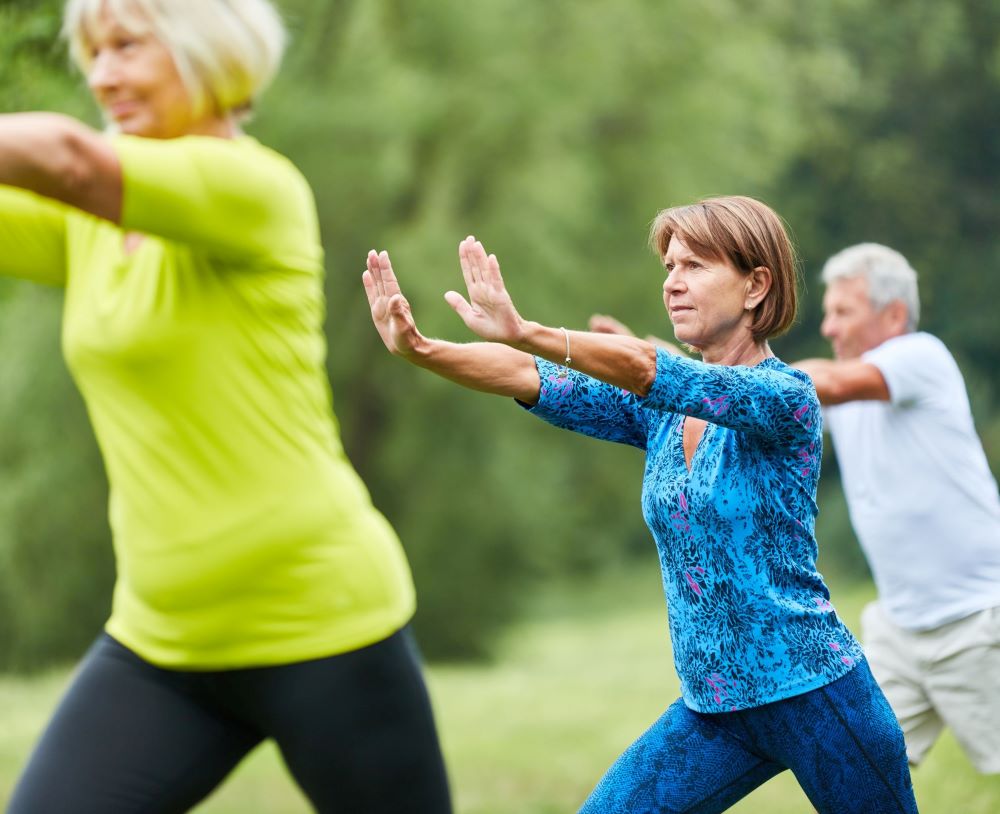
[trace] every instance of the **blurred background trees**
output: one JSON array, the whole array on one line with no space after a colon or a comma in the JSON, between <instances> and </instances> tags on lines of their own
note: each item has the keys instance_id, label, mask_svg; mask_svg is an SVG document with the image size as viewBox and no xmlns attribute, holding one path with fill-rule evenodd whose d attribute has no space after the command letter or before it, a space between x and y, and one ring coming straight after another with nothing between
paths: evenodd
<instances>
[{"instance_id":1,"label":"blurred background trees","mask_svg":"<svg viewBox=\"0 0 1000 814\"><path fill-rule=\"evenodd\" d=\"M641 453L559 433L527 416L513 403L457 389L388 356L371 327L359 277L368 248L389 248L423 331L459 341L469 337L440 294L460 285L454 247L471 232L497 253L521 312L543 322L583 328L592 311L612 312L641 332L671 334L660 303L661 270L645 244L647 226L658 209L713 194L738 193L760 196L786 217L803 256L805 294L799 325L773 347L786 360L829 352L819 335L821 262L835 250L867 239L903 250L921 276L923 325L954 348L970 384L978 426L993 462L1000 454L995 367L1000 349L1000 327L989 305L1000 298L1000 200L995 192L1000 171L1000 6L989 0L829 0L804 6L773 0L429 0L278 0L294 37L285 67L248 130L297 162L316 190L327 253L329 369L346 448L406 546L421 596L416 628L426 655L437 658L487 657L494 635L516 615L524 595L558 576L598 570L626 558L654 556L639 510ZM82 406L58 354L60 293L0 280L0 453L0 669L26 669L77 656L107 615L112 577L104 476ZM99 121L58 40L60 0L0 0L0 112L49 108ZM832 453L827 455L820 499L821 568L836 582L867 577L842 502Z\"/></svg>"}]
</instances>

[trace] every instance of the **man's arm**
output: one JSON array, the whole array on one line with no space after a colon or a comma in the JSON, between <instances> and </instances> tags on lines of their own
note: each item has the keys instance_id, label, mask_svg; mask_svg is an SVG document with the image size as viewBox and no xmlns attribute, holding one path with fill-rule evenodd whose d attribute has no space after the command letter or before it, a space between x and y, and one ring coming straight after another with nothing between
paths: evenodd
<instances>
[{"instance_id":1,"label":"man's arm","mask_svg":"<svg viewBox=\"0 0 1000 814\"><path fill-rule=\"evenodd\" d=\"M867 400L890 401L889 388L883 375L877 366L861 359L841 360L832 360L815 358L796 362L792 366L808 374L813 381L820 401L823 405L834 405L852 401Z\"/></svg>"},{"instance_id":2,"label":"man's arm","mask_svg":"<svg viewBox=\"0 0 1000 814\"><path fill-rule=\"evenodd\" d=\"M623 323L609 315L595 314L590 317L588 327L591 332L628 336L635 336L634 332ZM645 341L672 354L685 356L684 352L676 345L652 334L645 335Z\"/></svg>"}]
</instances>

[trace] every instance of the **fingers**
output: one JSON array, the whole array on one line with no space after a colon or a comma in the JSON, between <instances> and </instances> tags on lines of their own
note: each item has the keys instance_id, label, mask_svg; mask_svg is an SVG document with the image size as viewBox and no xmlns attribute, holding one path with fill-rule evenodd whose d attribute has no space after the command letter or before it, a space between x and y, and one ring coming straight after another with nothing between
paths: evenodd
<instances>
[{"instance_id":1,"label":"fingers","mask_svg":"<svg viewBox=\"0 0 1000 814\"><path fill-rule=\"evenodd\" d=\"M484 278L493 284L503 287L504 283L500 271L499 262L494 254L489 254L485 261L485 269Z\"/></svg>"},{"instance_id":2,"label":"fingers","mask_svg":"<svg viewBox=\"0 0 1000 814\"><path fill-rule=\"evenodd\" d=\"M362 275L362 280L370 306L373 321L383 342L392 354L409 356L419 344L421 337L415 323L409 303L400 290L387 252L370 250L366 259L366 267Z\"/></svg>"},{"instance_id":3,"label":"fingers","mask_svg":"<svg viewBox=\"0 0 1000 814\"><path fill-rule=\"evenodd\" d=\"M444 294L445 300L459 316L468 328L473 329L473 321L476 315L474 308L462 295L455 291L449 291Z\"/></svg>"},{"instance_id":4,"label":"fingers","mask_svg":"<svg viewBox=\"0 0 1000 814\"><path fill-rule=\"evenodd\" d=\"M371 278L374 292L377 297L391 296L402 291L394 274L389 256L386 251L377 252L370 249L366 260L367 273ZM369 302L373 298L369 294ZM369 284L366 282L366 292Z\"/></svg>"},{"instance_id":5,"label":"fingers","mask_svg":"<svg viewBox=\"0 0 1000 814\"><path fill-rule=\"evenodd\" d=\"M468 255L468 245L472 237L470 236L458 243L458 251L460 266L465 282L470 285L473 282L472 271Z\"/></svg>"},{"instance_id":6,"label":"fingers","mask_svg":"<svg viewBox=\"0 0 1000 814\"><path fill-rule=\"evenodd\" d=\"M366 270L363 274L363 280L370 304L372 303L375 298L384 296L385 292L378 252L374 250L369 250L366 260Z\"/></svg>"},{"instance_id":7,"label":"fingers","mask_svg":"<svg viewBox=\"0 0 1000 814\"><path fill-rule=\"evenodd\" d=\"M482 277L478 255L482 250L481 245L471 235L459 243L459 258L463 276L467 288L471 293L482 281Z\"/></svg>"},{"instance_id":8,"label":"fingers","mask_svg":"<svg viewBox=\"0 0 1000 814\"><path fill-rule=\"evenodd\" d=\"M379 296L376 283L373 275L369 269L366 269L362 275L362 281L370 307L374 305Z\"/></svg>"},{"instance_id":9,"label":"fingers","mask_svg":"<svg viewBox=\"0 0 1000 814\"><path fill-rule=\"evenodd\" d=\"M459 254L462 271L467 287L476 287L480 285L487 285L493 288L504 289L504 283L500 271L499 262L494 254L488 254L480 241L470 235L459 244Z\"/></svg>"},{"instance_id":10,"label":"fingers","mask_svg":"<svg viewBox=\"0 0 1000 814\"><path fill-rule=\"evenodd\" d=\"M499 272L499 264L494 254L488 255L480 241L470 235L459 243L459 254L464 276L467 280L475 283L490 282L496 278Z\"/></svg>"},{"instance_id":11,"label":"fingers","mask_svg":"<svg viewBox=\"0 0 1000 814\"><path fill-rule=\"evenodd\" d=\"M590 331L594 332L630 336L634 335L630 329L618 320L610 316L601 314L593 314L590 319L588 326Z\"/></svg>"}]
</instances>

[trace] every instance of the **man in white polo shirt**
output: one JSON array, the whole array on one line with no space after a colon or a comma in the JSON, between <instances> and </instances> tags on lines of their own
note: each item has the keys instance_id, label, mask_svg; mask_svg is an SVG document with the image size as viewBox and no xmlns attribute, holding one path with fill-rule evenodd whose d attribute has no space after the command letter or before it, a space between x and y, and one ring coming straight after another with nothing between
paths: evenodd
<instances>
[{"instance_id":1,"label":"man in white polo shirt","mask_svg":"<svg viewBox=\"0 0 1000 814\"><path fill-rule=\"evenodd\" d=\"M836 360L812 359L796 364L813 377L835 448L852 523L872 571L880 598L865 609L862 620L864 645L871 667L904 729L910 763L918 765L945 726L949 726L977 769L984 774L1000 773L1000 504L997 487L975 429L963 378L950 352L938 338L916 330L919 311L916 274L901 254L878 244L859 244L829 258L821 275L826 286L821 332L831 342Z\"/></svg>"}]
</instances>

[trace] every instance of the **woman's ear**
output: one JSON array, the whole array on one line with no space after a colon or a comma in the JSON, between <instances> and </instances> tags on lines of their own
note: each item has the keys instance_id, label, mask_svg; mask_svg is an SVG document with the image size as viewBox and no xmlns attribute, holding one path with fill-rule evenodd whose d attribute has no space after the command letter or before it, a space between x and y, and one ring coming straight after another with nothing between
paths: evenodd
<instances>
[{"instance_id":1,"label":"woman's ear","mask_svg":"<svg viewBox=\"0 0 1000 814\"><path fill-rule=\"evenodd\" d=\"M747 276L746 284L745 307L746 310L751 310L757 306L765 298L771 287L773 279L770 269L765 266L757 266Z\"/></svg>"}]
</instances>

